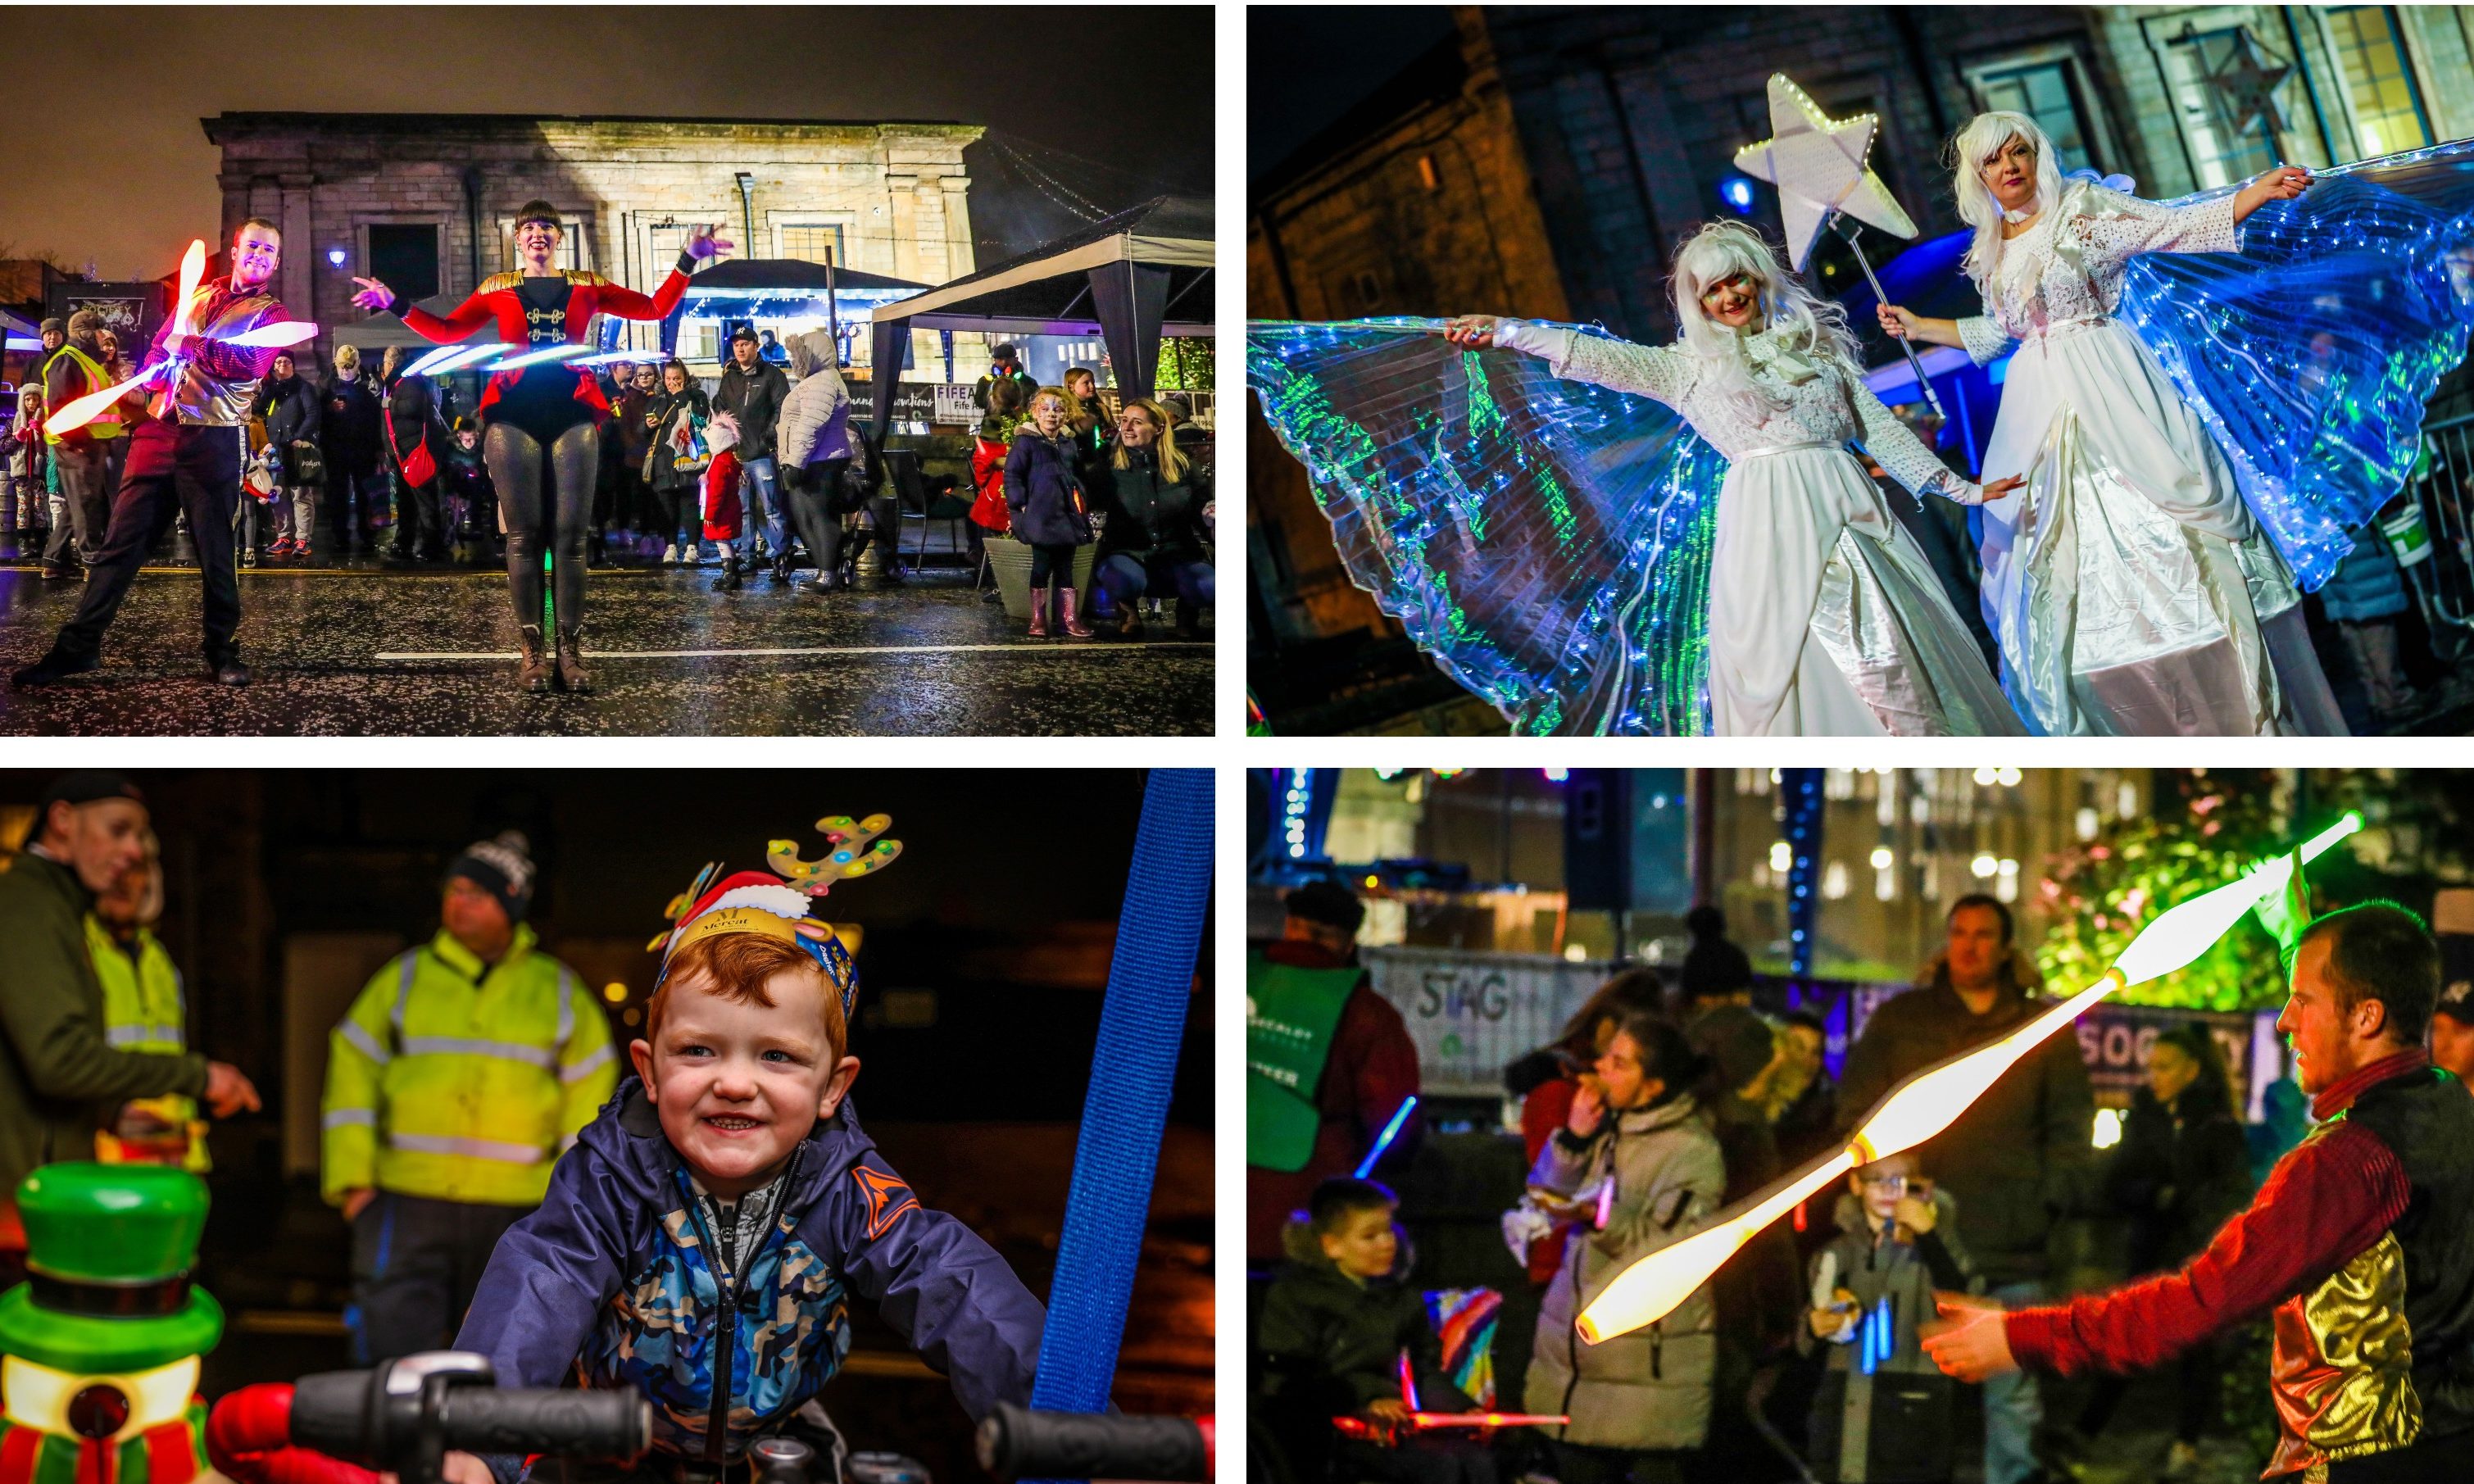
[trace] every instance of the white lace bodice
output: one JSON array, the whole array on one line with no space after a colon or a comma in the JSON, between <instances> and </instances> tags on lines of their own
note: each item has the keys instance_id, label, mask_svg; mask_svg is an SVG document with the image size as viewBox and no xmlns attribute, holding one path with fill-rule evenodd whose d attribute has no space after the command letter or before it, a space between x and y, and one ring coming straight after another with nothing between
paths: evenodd
<instances>
[{"instance_id":1,"label":"white lace bodice","mask_svg":"<svg viewBox=\"0 0 2474 1484\"><path fill-rule=\"evenodd\" d=\"M2241 251L2232 192L2188 207L2167 207L2089 182L2075 182L2023 233L2004 242L1985 295L1985 314L1957 321L1964 347L1977 364L1990 364L2014 341L2030 339L2059 326L2098 320L2113 313L2130 258L2149 252L2229 253Z\"/></svg>"},{"instance_id":2,"label":"white lace bodice","mask_svg":"<svg viewBox=\"0 0 2474 1484\"><path fill-rule=\"evenodd\" d=\"M1495 344L1541 357L1556 376L1646 396L1673 407L1731 463L1765 450L1806 445L1839 445L1857 440L1888 474L1919 497L1931 492L1963 503L1980 503L1981 488L1947 468L1865 385L1859 373L1834 354L1789 349L1770 330L1746 338L1755 383L1781 406L1766 413L1718 390L1702 358L1679 346L1648 347L1506 318L1498 322Z\"/></svg>"}]
</instances>

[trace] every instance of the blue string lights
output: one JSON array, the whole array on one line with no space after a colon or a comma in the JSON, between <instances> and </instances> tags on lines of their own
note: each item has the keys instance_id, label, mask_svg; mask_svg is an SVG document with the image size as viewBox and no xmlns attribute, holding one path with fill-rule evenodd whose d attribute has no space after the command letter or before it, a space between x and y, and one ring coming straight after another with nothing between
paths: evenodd
<instances>
[{"instance_id":1,"label":"blue string lights","mask_svg":"<svg viewBox=\"0 0 2474 1484\"><path fill-rule=\"evenodd\" d=\"M2156 356L2231 465L2243 494L2308 592L2325 581L2353 546L2352 532L2401 488L2418 454L2425 401L2445 373L2463 359L2474 314L2474 139L2323 170L2297 201L2267 203L2244 224L2240 255L2147 254L2131 260L2117 312ZM2229 185L2169 204L2188 206L2232 193Z\"/></svg>"},{"instance_id":2,"label":"blue string lights","mask_svg":"<svg viewBox=\"0 0 2474 1484\"><path fill-rule=\"evenodd\" d=\"M1786 839L1790 854L1787 877L1787 912L1790 975L1799 980L1809 979L1816 940L1821 838L1825 808L1824 768L1783 768L1782 782Z\"/></svg>"}]
</instances>

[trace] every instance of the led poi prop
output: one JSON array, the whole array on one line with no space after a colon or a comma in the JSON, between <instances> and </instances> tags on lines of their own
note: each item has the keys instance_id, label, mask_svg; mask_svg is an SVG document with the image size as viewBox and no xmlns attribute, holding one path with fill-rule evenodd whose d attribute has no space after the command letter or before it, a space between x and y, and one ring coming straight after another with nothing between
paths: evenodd
<instances>
[{"instance_id":1,"label":"led poi prop","mask_svg":"<svg viewBox=\"0 0 2474 1484\"><path fill-rule=\"evenodd\" d=\"M64 403L45 421L46 431L59 435L81 428L135 390L166 382L187 361L181 349L189 339L206 338L222 345L246 349L287 349L315 337L320 330L314 322L285 321L263 325L230 337L199 335L193 325L196 294L205 270L206 253L203 239L194 239L182 257L173 326L164 342L167 355L130 380L97 390Z\"/></svg>"},{"instance_id":2,"label":"led poi prop","mask_svg":"<svg viewBox=\"0 0 2474 1484\"><path fill-rule=\"evenodd\" d=\"M1366 1180L1403 1126L1419 1101L1416 1094L1409 1095L1383 1129L1368 1154L1353 1173L1355 1179Z\"/></svg>"},{"instance_id":3,"label":"led poi prop","mask_svg":"<svg viewBox=\"0 0 2474 1484\"><path fill-rule=\"evenodd\" d=\"M1778 187L1791 265L1801 273L1823 231L1835 230L1847 241L1879 303L1889 303L1856 241L1858 231L1847 218L1855 217L1907 240L1918 236L1918 229L1866 161L1880 121L1870 112L1843 121L1830 119L1813 100L1783 74L1772 74L1767 86L1774 137L1740 149L1734 158L1734 168ZM1912 347L1903 338L1899 343L1933 413L1948 420Z\"/></svg>"},{"instance_id":4,"label":"led poi prop","mask_svg":"<svg viewBox=\"0 0 2474 1484\"><path fill-rule=\"evenodd\" d=\"M1353 1416L1334 1417L1334 1428L1348 1436L1371 1440L1395 1440L1398 1434L1456 1428L1480 1430L1527 1425L1566 1425L1569 1416L1492 1412L1437 1413L1420 1410L1408 1355L1403 1350L1397 1364L1400 1399L1406 1409L1406 1416L1393 1423L1379 1423Z\"/></svg>"},{"instance_id":5,"label":"led poi prop","mask_svg":"<svg viewBox=\"0 0 2474 1484\"><path fill-rule=\"evenodd\" d=\"M1578 1318L1581 1336L1592 1344L1644 1326L1669 1314L1758 1232L1846 1172L1920 1144L1943 1131L2019 1060L2102 998L2172 972L2196 960L2261 900L2288 888L2294 859L2287 855L2270 861L2229 883L2169 909L2147 923L2098 982L1998 1040L1919 1071L1901 1082L1868 1114L1844 1151L1822 1158L1752 1198L1698 1233L1645 1255L1618 1274ZM2307 862L2363 827L2362 815L2351 813L2295 852Z\"/></svg>"}]
</instances>

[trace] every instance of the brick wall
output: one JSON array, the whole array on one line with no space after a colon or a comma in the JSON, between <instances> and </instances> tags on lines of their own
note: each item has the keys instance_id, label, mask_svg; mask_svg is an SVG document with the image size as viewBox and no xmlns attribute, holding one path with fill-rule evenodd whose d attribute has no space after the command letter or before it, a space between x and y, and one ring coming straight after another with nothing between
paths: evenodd
<instances>
[{"instance_id":1,"label":"brick wall","mask_svg":"<svg viewBox=\"0 0 2474 1484\"><path fill-rule=\"evenodd\" d=\"M2089 46L2086 12L2057 7L1898 8L1800 6L1791 8L1490 8L1487 15L1575 314L1635 338L1661 341L1676 332L1666 295L1667 258L1679 241L1725 209L1717 193L1738 148L1769 136L1765 85L1773 72L1786 73L1834 118L1874 111L1881 121L1870 161L1927 236L1957 229L1941 160L1943 142L1977 110L1962 69L1989 58L2043 45ZM1765 190L1755 221L1776 241L1783 231Z\"/></svg>"}]
</instances>

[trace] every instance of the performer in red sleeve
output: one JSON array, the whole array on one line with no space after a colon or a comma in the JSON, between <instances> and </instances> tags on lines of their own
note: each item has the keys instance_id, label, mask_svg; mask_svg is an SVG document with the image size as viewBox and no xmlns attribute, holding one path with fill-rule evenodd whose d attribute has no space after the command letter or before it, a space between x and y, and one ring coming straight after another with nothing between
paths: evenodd
<instances>
[{"instance_id":1,"label":"performer in red sleeve","mask_svg":"<svg viewBox=\"0 0 2474 1484\"><path fill-rule=\"evenodd\" d=\"M2270 1386L2281 1427L2266 1477L2298 1473L2312 1484L2413 1484L2463 1477L2474 1436L2474 1099L2432 1066L2422 1044L2438 992L2438 949L2419 917L2389 902L2372 902L2319 917L2300 933L2292 961L2291 998L2277 1024L2295 1049L2296 1076L2321 1125L2273 1169L2256 1198L2183 1270L2057 1305L2006 1312L1949 1294L1938 1304L1953 1323L1925 1345L1943 1371L1969 1382L2022 1366L2068 1375L2093 1368L2120 1373L2152 1368L2202 1339L2274 1312Z\"/></svg>"},{"instance_id":2,"label":"performer in red sleeve","mask_svg":"<svg viewBox=\"0 0 2474 1484\"><path fill-rule=\"evenodd\" d=\"M544 644L541 542L545 526L550 531L556 624L556 683L571 693L591 692L580 652L586 553L599 452L599 425L610 409L592 369L550 360L495 374L482 395L483 456L502 507L511 596L523 650L519 679L527 692L542 693L551 686L551 664ZM356 278L355 304L398 314L408 328L435 343L453 343L491 323L519 354L585 342L596 312L643 322L666 318L682 298L695 262L730 248L707 227L695 227L673 269L649 298L588 272L552 266L564 231L556 208L538 199L521 207L515 230L520 270L487 279L454 312L443 319L413 306L377 279Z\"/></svg>"}]
</instances>

